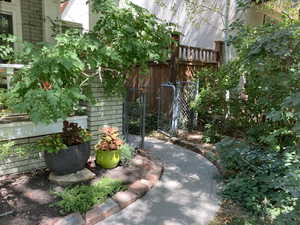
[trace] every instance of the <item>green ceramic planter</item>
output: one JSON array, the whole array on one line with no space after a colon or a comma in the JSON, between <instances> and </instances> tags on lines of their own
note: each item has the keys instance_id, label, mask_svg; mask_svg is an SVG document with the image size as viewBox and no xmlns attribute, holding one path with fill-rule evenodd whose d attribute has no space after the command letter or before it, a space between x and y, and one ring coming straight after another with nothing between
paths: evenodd
<instances>
[{"instance_id":1,"label":"green ceramic planter","mask_svg":"<svg viewBox=\"0 0 300 225\"><path fill-rule=\"evenodd\" d=\"M120 160L120 150L110 151L103 151L97 150L96 153L96 163L102 167L106 169L110 169L116 167L118 164Z\"/></svg>"}]
</instances>

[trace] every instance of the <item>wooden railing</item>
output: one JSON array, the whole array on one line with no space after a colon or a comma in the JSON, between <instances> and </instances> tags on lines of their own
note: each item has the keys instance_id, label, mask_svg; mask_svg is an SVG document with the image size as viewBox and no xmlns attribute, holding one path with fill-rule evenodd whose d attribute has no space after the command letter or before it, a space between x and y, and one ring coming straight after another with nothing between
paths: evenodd
<instances>
[{"instance_id":1,"label":"wooden railing","mask_svg":"<svg viewBox=\"0 0 300 225\"><path fill-rule=\"evenodd\" d=\"M182 45L179 45L178 53L178 57L176 57L180 60L189 61L198 61L206 63L214 63L218 62L219 58L219 52L215 50L211 49L207 49L194 47Z\"/></svg>"},{"instance_id":2,"label":"wooden railing","mask_svg":"<svg viewBox=\"0 0 300 225\"><path fill-rule=\"evenodd\" d=\"M11 85L10 84L11 79L15 71L16 70L20 69L24 67L24 65L18 64L0 64L0 86L5 86L5 88L10 88Z\"/></svg>"}]
</instances>

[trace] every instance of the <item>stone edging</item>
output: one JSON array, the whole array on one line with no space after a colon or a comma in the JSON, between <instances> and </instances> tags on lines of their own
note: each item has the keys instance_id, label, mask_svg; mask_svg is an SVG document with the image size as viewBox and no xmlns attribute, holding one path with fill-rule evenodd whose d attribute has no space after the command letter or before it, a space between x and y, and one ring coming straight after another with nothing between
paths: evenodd
<instances>
[{"instance_id":1,"label":"stone edging","mask_svg":"<svg viewBox=\"0 0 300 225\"><path fill-rule=\"evenodd\" d=\"M136 181L128 186L128 190L116 193L113 197L107 200L103 204L95 205L91 210L87 211L84 218L79 212L70 214L56 221L53 225L93 225L118 212L125 208L132 203L146 194L149 190L153 188L159 180L163 172L163 166L159 162L152 160L140 155L138 155L132 160L132 164L137 167L140 167L147 171L144 175L142 179Z\"/></svg>"}]
</instances>

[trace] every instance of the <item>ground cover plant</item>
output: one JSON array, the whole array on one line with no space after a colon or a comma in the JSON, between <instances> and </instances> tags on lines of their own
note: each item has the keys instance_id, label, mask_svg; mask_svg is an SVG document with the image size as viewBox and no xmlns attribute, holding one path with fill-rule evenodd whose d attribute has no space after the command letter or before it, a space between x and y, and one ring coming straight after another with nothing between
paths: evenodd
<instances>
[{"instance_id":1,"label":"ground cover plant","mask_svg":"<svg viewBox=\"0 0 300 225\"><path fill-rule=\"evenodd\" d=\"M79 185L72 187L67 188L61 192L54 192L54 195L62 199L51 205L60 207L63 214L67 213L78 212L84 213L97 204L103 203L106 199L114 194L119 191L125 190L125 186L123 186L121 181L105 177L93 185Z\"/></svg>"},{"instance_id":2,"label":"ground cover plant","mask_svg":"<svg viewBox=\"0 0 300 225\"><path fill-rule=\"evenodd\" d=\"M214 142L220 141L217 145L217 149L224 172L224 183L223 196L239 205L256 219L251 222L250 218L247 224L258 224L257 220L264 224L273 224L277 225L286 224L298 225L300 221L299 208L300 185L299 118L300 69L299 65L300 59L300 22L286 16L281 22L272 23L254 27L249 27L238 24L232 26L237 35L232 37L232 42L236 48L237 58L233 61L225 65L218 71L204 71L198 75L202 85L199 96L193 106L198 110L207 140ZM247 80L244 85L242 80Z\"/></svg>"}]
</instances>

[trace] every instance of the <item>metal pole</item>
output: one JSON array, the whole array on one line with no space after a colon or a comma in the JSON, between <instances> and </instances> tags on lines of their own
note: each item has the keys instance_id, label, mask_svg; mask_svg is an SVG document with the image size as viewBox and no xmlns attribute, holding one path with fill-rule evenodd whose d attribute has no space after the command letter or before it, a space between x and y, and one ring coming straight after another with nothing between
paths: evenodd
<instances>
[{"instance_id":1,"label":"metal pole","mask_svg":"<svg viewBox=\"0 0 300 225\"><path fill-rule=\"evenodd\" d=\"M162 92L162 86L160 86L160 88L158 100L158 108L157 123L157 130L160 130L160 122L161 110L161 106Z\"/></svg>"},{"instance_id":2,"label":"metal pole","mask_svg":"<svg viewBox=\"0 0 300 225\"><path fill-rule=\"evenodd\" d=\"M127 142L129 141L128 134L128 128L129 124L127 123L129 123L128 118L129 120L128 115L128 101L129 89L128 92L127 91L124 98L123 109L123 134L126 141Z\"/></svg>"},{"instance_id":3,"label":"metal pole","mask_svg":"<svg viewBox=\"0 0 300 225\"><path fill-rule=\"evenodd\" d=\"M142 94L143 98L142 96L143 101L142 116L142 134L141 145L141 149L144 149L145 136L146 134L145 135L146 131L145 133L146 119L146 93L144 90Z\"/></svg>"},{"instance_id":4,"label":"metal pole","mask_svg":"<svg viewBox=\"0 0 300 225\"><path fill-rule=\"evenodd\" d=\"M226 0L225 11L225 26L224 33L225 47L224 45L225 53L225 58L224 60L226 64L228 62L230 57L229 50L228 42L229 34L229 16L230 12L231 0Z\"/></svg>"}]
</instances>

